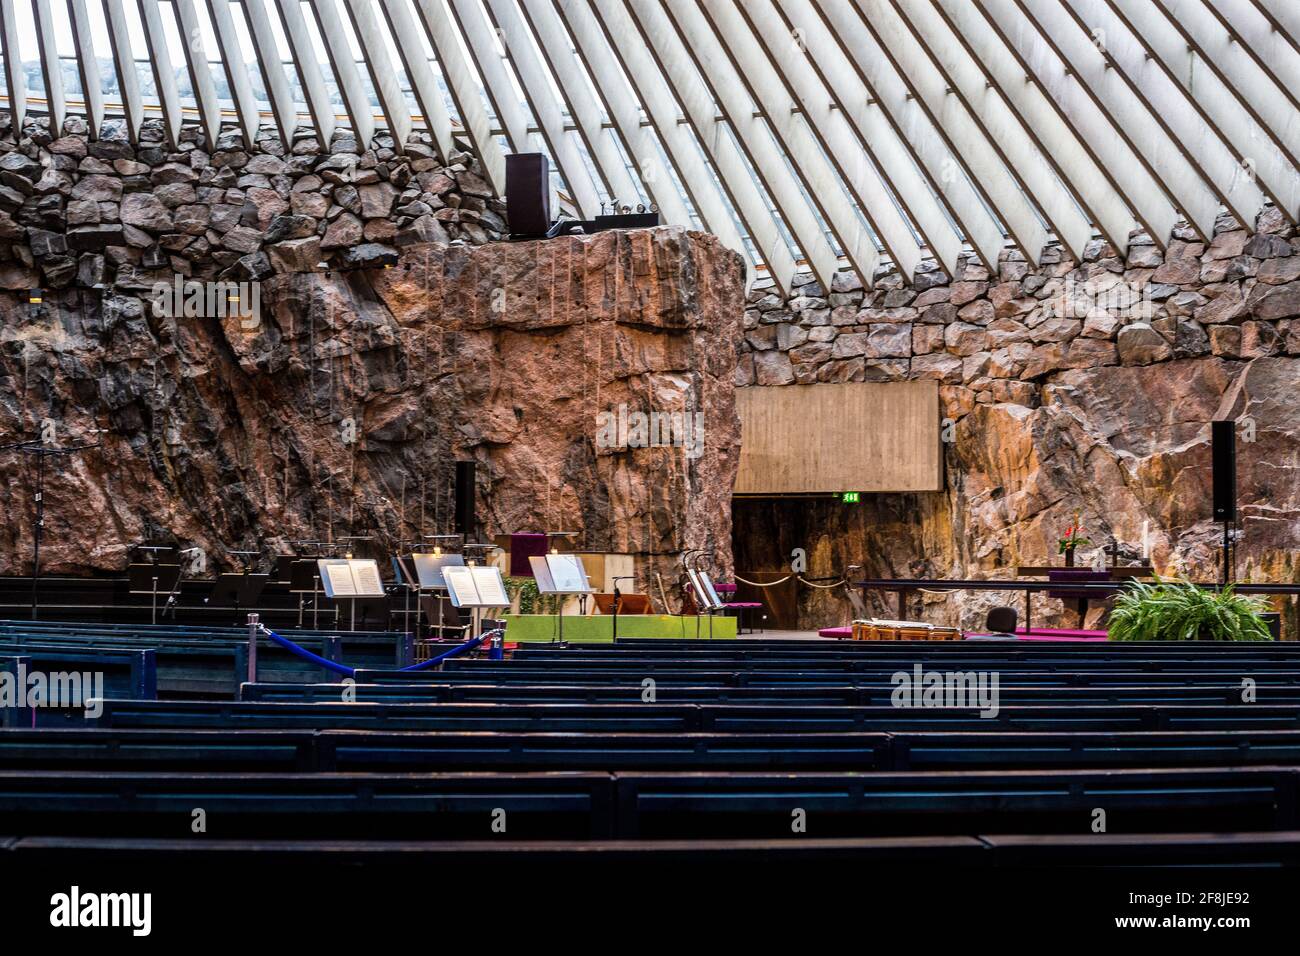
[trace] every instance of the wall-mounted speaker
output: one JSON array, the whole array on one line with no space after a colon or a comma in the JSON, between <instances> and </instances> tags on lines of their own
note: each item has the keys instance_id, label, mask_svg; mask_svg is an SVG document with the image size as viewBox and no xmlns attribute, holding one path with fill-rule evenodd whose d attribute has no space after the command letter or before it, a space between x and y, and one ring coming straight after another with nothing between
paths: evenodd
<instances>
[{"instance_id":1,"label":"wall-mounted speaker","mask_svg":"<svg viewBox=\"0 0 1300 956\"><path fill-rule=\"evenodd\" d=\"M455 532L464 535L467 541L472 539L476 522L475 509L475 476L476 466L474 461L456 461L455 466Z\"/></svg>"},{"instance_id":2,"label":"wall-mounted speaker","mask_svg":"<svg viewBox=\"0 0 1300 956\"><path fill-rule=\"evenodd\" d=\"M551 225L549 160L543 153L516 153L506 155L506 200L508 225L512 234L520 236L541 236L547 233Z\"/></svg>"},{"instance_id":3,"label":"wall-mounted speaker","mask_svg":"<svg viewBox=\"0 0 1300 956\"><path fill-rule=\"evenodd\" d=\"M1212 466L1213 520L1231 522L1236 520L1237 491L1236 484L1236 439L1235 422L1231 420L1212 421Z\"/></svg>"}]
</instances>

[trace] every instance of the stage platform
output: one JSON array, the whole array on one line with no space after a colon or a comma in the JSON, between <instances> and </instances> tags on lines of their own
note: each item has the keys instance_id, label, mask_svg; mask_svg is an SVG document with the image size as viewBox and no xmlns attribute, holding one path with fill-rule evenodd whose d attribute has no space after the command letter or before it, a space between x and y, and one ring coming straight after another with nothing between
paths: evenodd
<instances>
[{"instance_id":1,"label":"stage platform","mask_svg":"<svg viewBox=\"0 0 1300 956\"><path fill-rule=\"evenodd\" d=\"M731 640L737 638L737 621L735 617L719 615L713 618L711 631L709 617L666 615L619 615L618 620L618 638L672 639ZM508 641L522 643L550 642L559 640L560 626L556 615L506 615ZM563 638L566 642L587 643L612 643L614 636L612 615L565 615L563 619Z\"/></svg>"}]
</instances>

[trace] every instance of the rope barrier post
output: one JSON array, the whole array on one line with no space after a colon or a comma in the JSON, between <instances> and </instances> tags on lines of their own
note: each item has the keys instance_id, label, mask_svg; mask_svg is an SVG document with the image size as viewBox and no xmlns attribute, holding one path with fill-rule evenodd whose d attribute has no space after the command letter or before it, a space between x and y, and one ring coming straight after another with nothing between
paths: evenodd
<instances>
[{"instance_id":1,"label":"rope barrier post","mask_svg":"<svg viewBox=\"0 0 1300 956\"><path fill-rule=\"evenodd\" d=\"M257 639L260 626L260 616L256 613L248 613L248 633L249 637L247 658L248 662L248 669L247 678L249 683L255 683L257 679Z\"/></svg>"},{"instance_id":2,"label":"rope barrier post","mask_svg":"<svg viewBox=\"0 0 1300 956\"><path fill-rule=\"evenodd\" d=\"M490 660L498 661L504 659L504 622L499 622L500 626L493 632L490 643L489 656Z\"/></svg>"}]
</instances>

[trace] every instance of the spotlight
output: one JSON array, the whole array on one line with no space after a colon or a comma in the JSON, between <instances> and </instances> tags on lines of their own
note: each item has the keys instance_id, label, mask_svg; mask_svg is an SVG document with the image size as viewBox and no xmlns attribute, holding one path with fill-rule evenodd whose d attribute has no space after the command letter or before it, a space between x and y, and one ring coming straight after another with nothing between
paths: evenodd
<instances>
[{"instance_id":1,"label":"spotlight","mask_svg":"<svg viewBox=\"0 0 1300 956\"><path fill-rule=\"evenodd\" d=\"M30 290L28 300L29 306L29 310L32 316L39 316L43 310L43 290L38 288Z\"/></svg>"}]
</instances>

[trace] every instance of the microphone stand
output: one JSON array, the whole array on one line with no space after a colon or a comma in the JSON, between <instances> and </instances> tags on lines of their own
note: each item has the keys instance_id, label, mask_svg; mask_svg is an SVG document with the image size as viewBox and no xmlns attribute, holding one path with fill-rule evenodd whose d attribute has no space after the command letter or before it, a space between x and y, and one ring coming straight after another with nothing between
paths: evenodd
<instances>
[{"instance_id":1,"label":"microphone stand","mask_svg":"<svg viewBox=\"0 0 1300 956\"><path fill-rule=\"evenodd\" d=\"M621 603L621 592L617 583L622 580L636 580L631 576L622 576L613 578L613 595L614 599L613 606L612 635L613 642L617 643L617 628L618 616Z\"/></svg>"},{"instance_id":2,"label":"microphone stand","mask_svg":"<svg viewBox=\"0 0 1300 956\"><path fill-rule=\"evenodd\" d=\"M180 562L178 574L176 580L167 597L162 614L165 619L170 611L173 622L178 603L178 597L182 581L184 577L186 566L185 562ZM188 549L192 554L194 549ZM187 552L179 552L183 554Z\"/></svg>"},{"instance_id":3,"label":"microphone stand","mask_svg":"<svg viewBox=\"0 0 1300 956\"><path fill-rule=\"evenodd\" d=\"M37 456L37 473L35 497L35 516L33 544L31 610L33 622L38 619L39 607L38 588L40 553L44 521L44 496L45 460L46 456L69 455L96 448L102 444L98 441L79 445L63 446L47 445L37 438L0 446L0 451L16 451Z\"/></svg>"}]
</instances>

